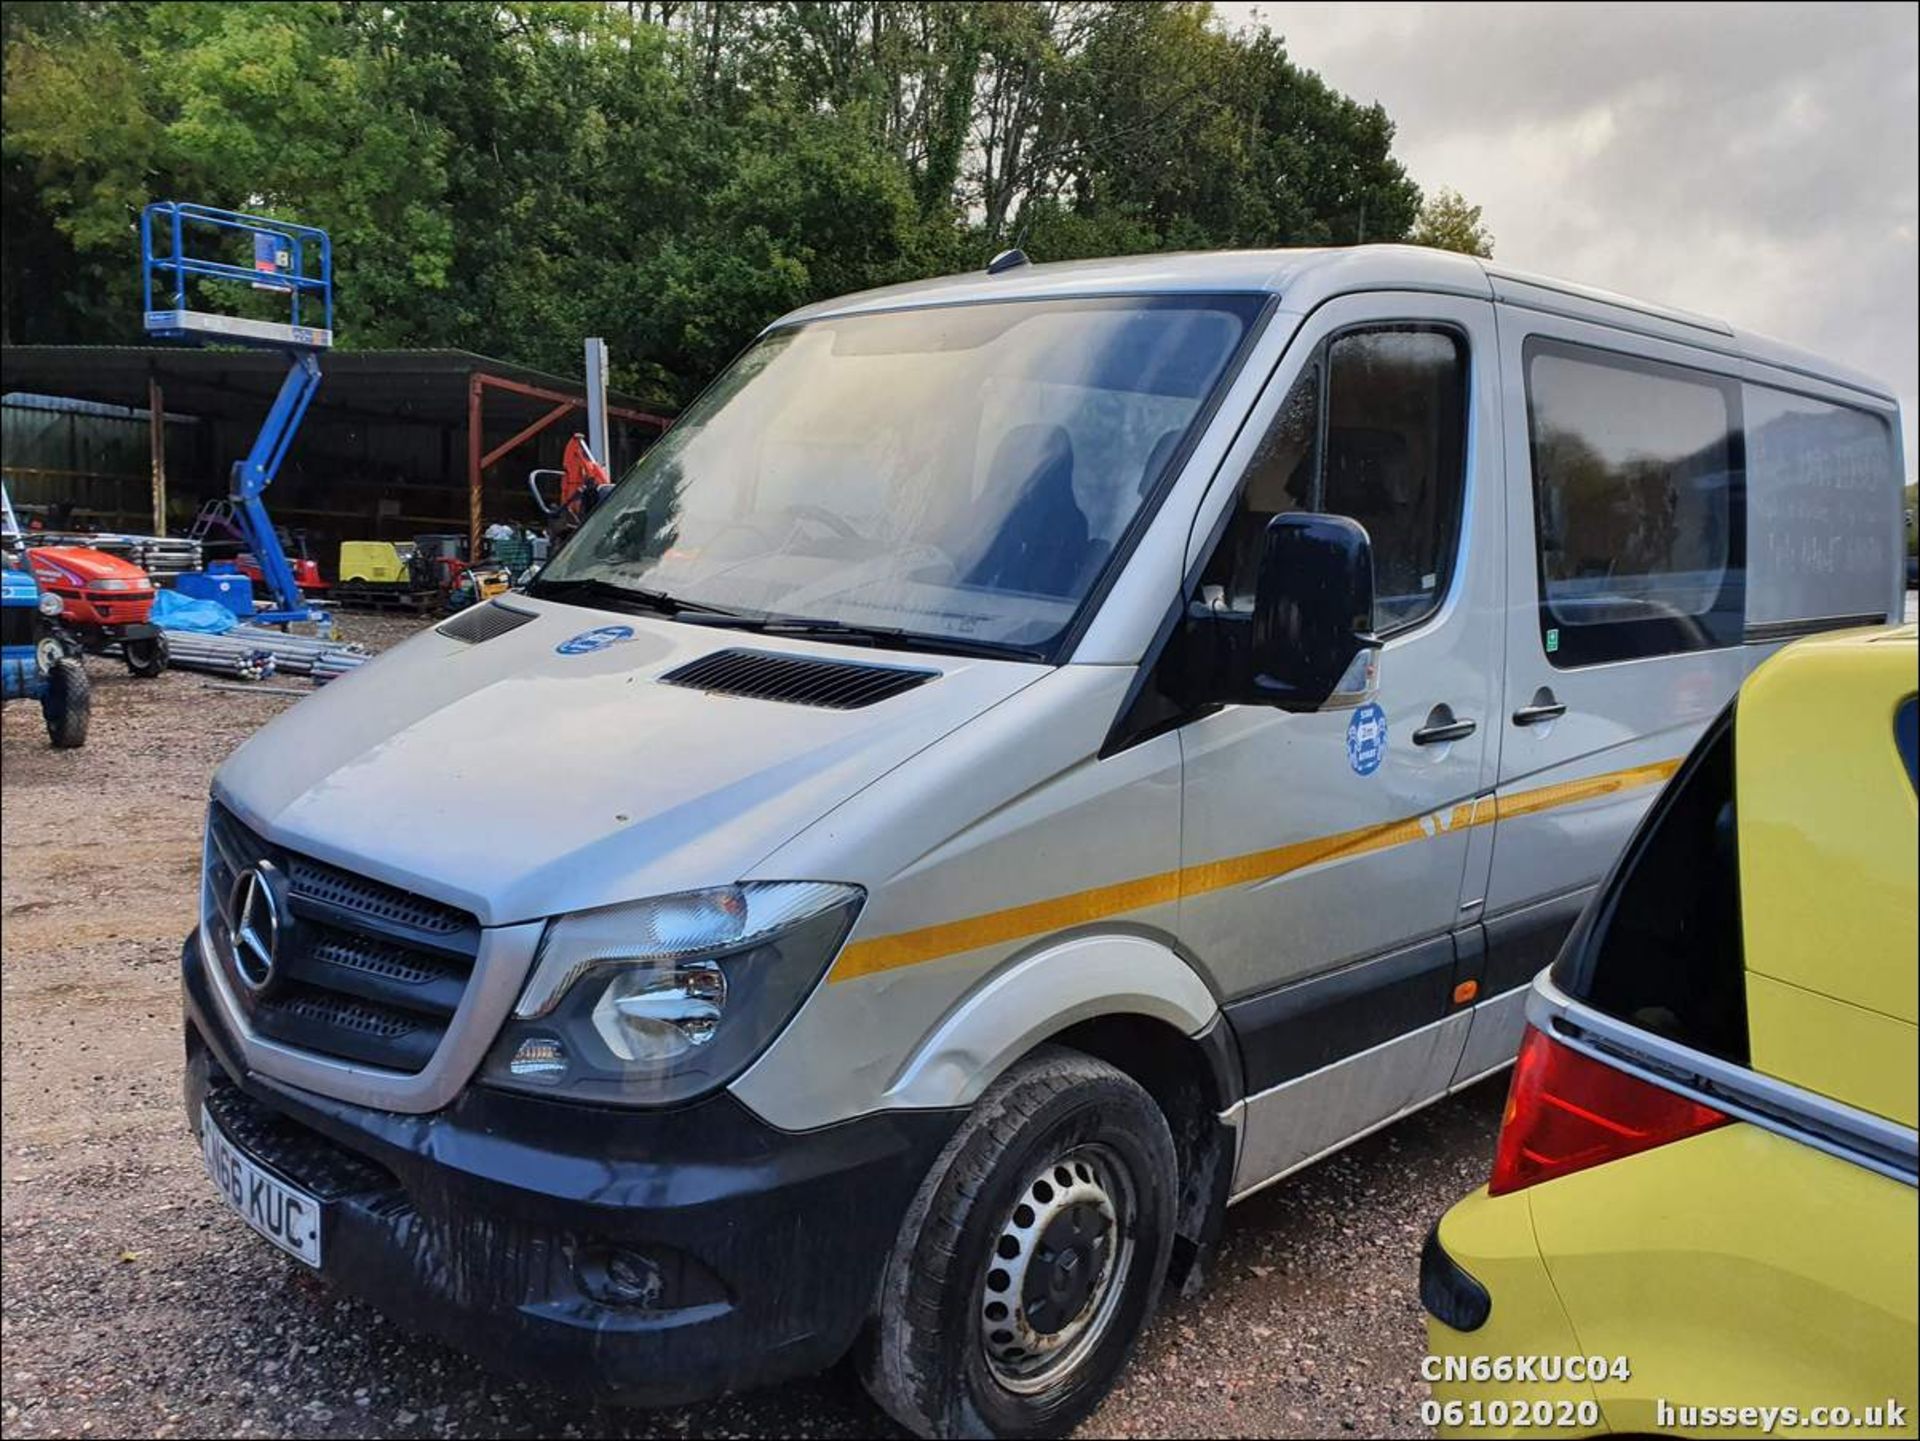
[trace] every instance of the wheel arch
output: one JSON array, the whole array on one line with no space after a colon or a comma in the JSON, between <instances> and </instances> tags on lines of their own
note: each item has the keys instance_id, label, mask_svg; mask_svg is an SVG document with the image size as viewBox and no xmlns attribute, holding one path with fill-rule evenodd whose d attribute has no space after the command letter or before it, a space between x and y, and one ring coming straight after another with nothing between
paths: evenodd
<instances>
[{"instance_id":1,"label":"wheel arch","mask_svg":"<svg viewBox=\"0 0 1920 1441\"><path fill-rule=\"evenodd\" d=\"M1160 941L1133 933L1078 936L1033 952L976 987L927 1037L888 1087L887 1098L894 1105L957 1107L971 1105L1001 1074L1043 1045L1066 1046L1112 1065L1147 1090L1166 1117L1174 1138L1181 1174L1173 1278L1176 1284L1192 1290L1221 1227L1239 1146L1238 1127L1223 1118L1242 1096L1239 1051L1226 1018L1207 984L1189 963Z\"/></svg>"}]
</instances>

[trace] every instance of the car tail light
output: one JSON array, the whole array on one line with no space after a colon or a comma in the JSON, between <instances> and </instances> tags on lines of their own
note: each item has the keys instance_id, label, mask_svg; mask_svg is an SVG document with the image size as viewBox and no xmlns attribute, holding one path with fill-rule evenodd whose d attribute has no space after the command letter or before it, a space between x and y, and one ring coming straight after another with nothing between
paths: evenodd
<instances>
[{"instance_id":1,"label":"car tail light","mask_svg":"<svg viewBox=\"0 0 1920 1441\"><path fill-rule=\"evenodd\" d=\"M1727 1123L1731 1117L1568 1048L1534 1027L1527 1028L1519 1051L1499 1135L1488 1193L1499 1195L1679 1140Z\"/></svg>"}]
</instances>

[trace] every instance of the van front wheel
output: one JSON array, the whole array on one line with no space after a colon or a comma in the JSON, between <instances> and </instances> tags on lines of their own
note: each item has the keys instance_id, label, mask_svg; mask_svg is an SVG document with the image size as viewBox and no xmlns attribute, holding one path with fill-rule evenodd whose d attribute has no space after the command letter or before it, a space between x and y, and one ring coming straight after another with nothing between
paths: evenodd
<instances>
[{"instance_id":1,"label":"van front wheel","mask_svg":"<svg viewBox=\"0 0 1920 1441\"><path fill-rule=\"evenodd\" d=\"M910 1208L882 1278L877 1313L861 1353L863 1379L876 1402L920 1435L1015 1437L1063 1434L1096 1408L1125 1362L1158 1297L1173 1238L1177 1164L1167 1120L1147 1092L1116 1068L1081 1053L1049 1046L1018 1063L984 1093L934 1165Z\"/></svg>"}]
</instances>

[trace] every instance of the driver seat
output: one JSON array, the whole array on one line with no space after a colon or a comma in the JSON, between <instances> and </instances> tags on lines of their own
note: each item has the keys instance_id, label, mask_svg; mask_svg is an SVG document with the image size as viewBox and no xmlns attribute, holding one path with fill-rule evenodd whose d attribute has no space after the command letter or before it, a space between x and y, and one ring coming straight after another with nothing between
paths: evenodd
<instances>
[{"instance_id":1,"label":"driver seat","mask_svg":"<svg viewBox=\"0 0 1920 1441\"><path fill-rule=\"evenodd\" d=\"M1018 495L989 546L963 577L964 583L987 588L1068 597L1085 571L1092 544L1088 523L1073 491L1074 453L1070 436L1063 426L1037 423L1016 427L1003 438L990 469L985 494L993 499L1016 491Z\"/></svg>"}]
</instances>

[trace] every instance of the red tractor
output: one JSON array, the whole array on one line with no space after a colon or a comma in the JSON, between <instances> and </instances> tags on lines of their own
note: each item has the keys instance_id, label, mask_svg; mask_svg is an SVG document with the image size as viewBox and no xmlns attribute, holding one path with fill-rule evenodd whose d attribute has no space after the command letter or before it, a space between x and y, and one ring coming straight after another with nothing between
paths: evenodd
<instances>
[{"instance_id":1,"label":"red tractor","mask_svg":"<svg viewBox=\"0 0 1920 1441\"><path fill-rule=\"evenodd\" d=\"M147 572L133 563L95 549L76 545L29 546L25 559L44 597L56 597L59 609L52 616L57 631L68 643L92 654L118 648L131 673L148 679L164 672L168 659L164 634L149 621L155 591Z\"/></svg>"}]
</instances>

